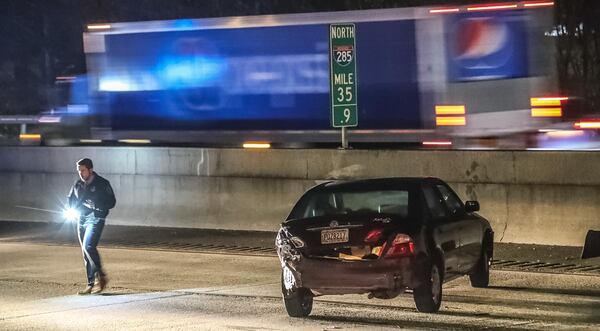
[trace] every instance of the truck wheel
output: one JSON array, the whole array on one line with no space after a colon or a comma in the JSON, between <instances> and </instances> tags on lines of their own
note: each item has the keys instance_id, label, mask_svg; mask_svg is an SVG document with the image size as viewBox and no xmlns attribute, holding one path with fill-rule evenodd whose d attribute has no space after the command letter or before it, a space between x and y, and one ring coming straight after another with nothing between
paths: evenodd
<instances>
[{"instance_id":1,"label":"truck wheel","mask_svg":"<svg viewBox=\"0 0 600 331\"><path fill-rule=\"evenodd\" d=\"M441 305L443 276L441 264L434 260L426 272L425 278L420 286L413 290L413 297L418 311L421 312L433 313L438 311Z\"/></svg>"},{"instance_id":2,"label":"truck wheel","mask_svg":"<svg viewBox=\"0 0 600 331\"><path fill-rule=\"evenodd\" d=\"M305 317L309 315L312 310L313 301L313 297L312 293L309 289L305 288L298 288L286 289L284 283L283 274L282 272L281 285L284 303L287 312L289 316L294 317Z\"/></svg>"},{"instance_id":3,"label":"truck wheel","mask_svg":"<svg viewBox=\"0 0 600 331\"><path fill-rule=\"evenodd\" d=\"M483 288L488 287L489 283L489 277L490 259L488 255L486 247L483 247L480 258L472 273L469 275L471 286L477 288Z\"/></svg>"}]
</instances>

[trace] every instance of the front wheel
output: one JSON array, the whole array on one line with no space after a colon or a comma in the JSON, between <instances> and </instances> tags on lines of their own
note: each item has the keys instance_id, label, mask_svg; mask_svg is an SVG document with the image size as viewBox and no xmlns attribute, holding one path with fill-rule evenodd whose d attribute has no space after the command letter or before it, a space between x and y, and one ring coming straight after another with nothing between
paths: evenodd
<instances>
[{"instance_id":1,"label":"front wheel","mask_svg":"<svg viewBox=\"0 0 600 331\"><path fill-rule=\"evenodd\" d=\"M291 289L287 289L283 278L290 275L284 275L285 271L283 270L281 280L281 285L284 303L287 312L289 316L294 317L305 317L309 315L312 310L313 302L313 297L312 293L309 289L305 288L298 288L292 287Z\"/></svg>"},{"instance_id":2,"label":"front wheel","mask_svg":"<svg viewBox=\"0 0 600 331\"><path fill-rule=\"evenodd\" d=\"M489 257L486 248L484 247L481 254L480 259L475 267L474 271L469 275L471 286L477 288L483 288L488 287L489 283L489 271L491 259Z\"/></svg>"},{"instance_id":3,"label":"front wheel","mask_svg":"<svg viewBox=\"0 0 600 331\"><path fill-rule=\"evenodd\" d=\"M413 290L413 297L418 311L421 312L433 313L438 311L441 305L442 295L442 291L443 275L440 263L433 261L427 273L423 282L421 285Z\"/></svg>"}]
</instances>

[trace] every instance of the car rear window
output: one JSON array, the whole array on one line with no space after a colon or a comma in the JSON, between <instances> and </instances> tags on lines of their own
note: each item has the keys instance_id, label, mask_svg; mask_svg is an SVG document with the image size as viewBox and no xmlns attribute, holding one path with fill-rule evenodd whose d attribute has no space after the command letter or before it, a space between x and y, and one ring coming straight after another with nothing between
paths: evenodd
<instances>
[{"instance_id":1,"label":"car rear window","mask_svg":"<svg viewBox=\"0 0 600 331\"><path fill-rule=\"evenodd\" d=\"M371 213L392 214L402 217L408 217L409 209L409 190L371 190L369 191L329 192L315 192L305 195L297 204L290 215L289 219L294 219L315 217L327 215L344 214L366 212Z\"/></svg>"}]
</instances>

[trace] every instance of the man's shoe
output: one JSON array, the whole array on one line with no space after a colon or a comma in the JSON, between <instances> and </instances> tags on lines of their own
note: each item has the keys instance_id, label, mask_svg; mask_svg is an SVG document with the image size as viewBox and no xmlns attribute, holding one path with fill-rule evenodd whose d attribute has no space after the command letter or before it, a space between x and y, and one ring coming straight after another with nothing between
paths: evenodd
<instances>
[{"instance_id":1,"label":"man's shoe","mask_svg":"<svg viewBox=\"0 0 600 331\"><path fill-rule=\"evenodd\" d=\"M78 292L77 294L80 295L87 295L92 293L93 286L88 285L84 290Z\"/></svg>"},{"instance_id":2,"label":"man's shoe","mask_svg":"<svg viewBox=\"0 0 600 331\"><path fill-rule=\"evenodd\" d=\"M100 276L96 279L95 286L96 288L90 292L93 294L97 294L102 292L105 288L108 283L108 278L105 276Z\"/></svg>"}]
</instances>

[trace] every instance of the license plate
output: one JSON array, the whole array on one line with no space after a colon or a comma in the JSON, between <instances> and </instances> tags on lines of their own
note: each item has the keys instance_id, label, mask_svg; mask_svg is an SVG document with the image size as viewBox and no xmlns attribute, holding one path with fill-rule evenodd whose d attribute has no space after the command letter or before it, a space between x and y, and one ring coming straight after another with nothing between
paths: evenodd
<instances>
[{"instance_id":1,"label":"license plate","mask_svg":"<svg viewBox=\"0 0 600 331\"><path fill-rule=\"evenodd\" d=\"M346 229L338 229L322 230L321 233L321 243L324 244L341 243L350 241L349 240L349 229L345 228Z\"/></svg>"}]
</instances>

